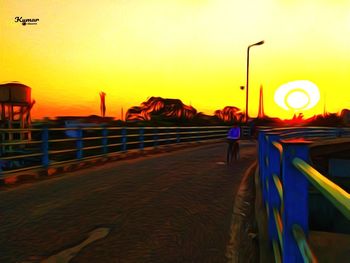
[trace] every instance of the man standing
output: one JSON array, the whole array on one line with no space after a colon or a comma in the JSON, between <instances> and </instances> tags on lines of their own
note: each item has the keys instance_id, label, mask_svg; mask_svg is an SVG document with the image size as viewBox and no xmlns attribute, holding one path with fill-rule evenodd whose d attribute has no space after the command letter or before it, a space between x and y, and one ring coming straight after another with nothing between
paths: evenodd
<instances>
[{"instance_id":1,"label":"man standing","mask_svg":"<svg viewBox=\"0 0 350 263\"><path fill-rule=\"evenodd\" d=\"M230 129L228 132L227 137L228 146L227 153L227 165L231 161L234 156L235 160L239 159L238 158L239 152L239 146L238 141L240 137L240 127L236 124L234 124Z\"/></svg>"}]
</instances>

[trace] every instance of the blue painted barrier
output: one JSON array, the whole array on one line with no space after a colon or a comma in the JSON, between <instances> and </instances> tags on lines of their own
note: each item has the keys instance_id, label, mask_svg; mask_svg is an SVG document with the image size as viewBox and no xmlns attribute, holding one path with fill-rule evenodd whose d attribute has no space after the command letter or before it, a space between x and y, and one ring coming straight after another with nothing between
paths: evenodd
<instances>
[{"instance_id":1,"label":"blue painted barrier","mask_svg":"<svg viewBox=\"0 0 350 263\"><path fill-rule=\"evenodd\" d=\"M292 163L293 158L297 157L308 162L309 157L308 154L308 147L307 142L286 142L282 142L283 149L282 158L282 171L283 193L283 206L284 210L282 214L283 234L283 254L282 258L283 262L302 262L303 259L293 235L292 229L295 224L300 226L306 235L308 235L308 181L299 170L296 169Z\"/></svg>"},{"instance_id":2,"label":"blue painted barrier","mask_svg":"<svg viewBox=\"0 0 350 263\"><path fill-rule=\"evenodd\" d=\"M80 128L76 130L76 136L77 134L76 140L77 138L76 142L76 146L77 150L76 154L76 158L79 160L83 158L83 130Z\"/></svg>"},{"instance_id":3,"label":"blue painted barrier","mask_svg":"<svg viewBox=\"0 0 350 263\"><path fill-rule=\"evenodd\" d=\"M41 138L42 142L41 146L42 158L42 166L46 168L49 166L49 132L47 127L43 127L42 132Z\"/></svg>"},{"instance_id":4,"label":"blue painted barrier","mask_svg":"<svg viewBox=\"0 0 350 263\"><path fill-rule=\"evenodd\" d=\"M127 130L126 128L122 128L122 151L125 152L127 151Z\"/></svg>"},{"instance_id":5,"label":"blue painted barrier","mask_svg":"<svg viewBox=\"0 0 350 263\"><path fill-rule=\"evenodd\" d=\"M140 150L144 150L144 128L140 128L139 132L139 136L140 146L139 145Z\"/></svg>"},{"instance_id":6,"label":"blue painted barrier","mask_svg":"<svg viewBox=\"0 0 350 263\"><path fill-rule=\"evenodd\" d=\"M154 131L153 140L154 141L153 146L156 148L158 145L158 129L156 128L154 128L153 133Z\"/></svg>"},{"instance_id":7,"label":"blue painted barrier","mask_svg":"<svg viewBox=\"0 0 350 263\"><path fill-rule=\"evenodd\" d=\"M108 129L105 127L103 127L102 132L102 141L103 153L106 154L108 153Z\"/></svg>"},{"instance_id":8,"label":"blue painted barrier","mask_svg":"<svg viewBox=\"0 0 350 263\"><path fill-rule=\"evenodd\" d=\"M259 162L259 173L263 203L265 204L268 223L268 236L274 251L276 262L317 262L317 261L308 244L306 239L309 231L308 220L309 215L308 204L308 190L310 182L314 183L323 179L311 180L310 178L315 174L312 170L312 166L308 165L310 163L309 150L310 141L304 138L317 138L322 139L333 138L337 138L341 136L349 136L349 129L339 128L295 128L270 129L261 129L258 136L259 146L258 158ZM326 190L328 198L337 199L342 212L349 216L350 211L342 208L346 206L346 197L342 197L340 193L348 194L341 190L332 196L331 190ZM327 189L333 189L330 182ZM303 169L299 168L302 162ZM323 175L316 175L319 177Z\"/></svg>"}]
</instances>

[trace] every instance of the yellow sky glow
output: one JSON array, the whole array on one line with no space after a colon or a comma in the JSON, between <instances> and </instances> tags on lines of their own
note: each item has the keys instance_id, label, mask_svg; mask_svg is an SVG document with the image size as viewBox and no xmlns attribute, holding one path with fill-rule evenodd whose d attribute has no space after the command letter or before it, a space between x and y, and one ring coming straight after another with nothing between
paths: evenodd
<instances>
[{"instance_id":1,"label":"yellow sky glow","mask_svg":"<svg viewBox=\"0 0 350 263\"><path fill-rule=\"evenodd\" d=\"M316 106L304 112L305 117L323 112L324 102L328 111L336 112L344 108L350 108L350 93L348 89L350 81L350 1L314 0L307 1L265 0L202 0L132 0L66 1L16 0L8 1L0 0L0 82L18 81L32 87L32 96L37 102L33 109L33 118L40 118L46 116L99 114L99 91L106 92L107 115L119 118L121 109L139 104L151 96L181 99L186 104L190 103L198 110L208 114L229 105L245 108L245 92L238 88L246 83L246 50L248 45L265 39L265 44L250 49L249 115L256 115L258 111L259 87L263 84L265 113L271 116L286 118L293 116L293 111L280 108L274 101L274 94L278 87L285 83L297 80L309 80L319 86L321 98ZM41 19L37 25L23 25L13 22L16 16Z\"/></svg>"}]
</instances>

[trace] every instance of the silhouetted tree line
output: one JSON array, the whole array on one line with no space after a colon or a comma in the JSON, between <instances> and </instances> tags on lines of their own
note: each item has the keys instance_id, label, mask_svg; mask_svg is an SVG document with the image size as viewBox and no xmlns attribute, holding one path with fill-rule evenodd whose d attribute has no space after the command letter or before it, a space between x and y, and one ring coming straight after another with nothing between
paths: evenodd
<instances>
[{"instance_id":1,"label":"silhouetted tree line","mask_svg":"<svg viewBox=\"0 0 350 263\"><path fill-rule=\"evenodd\" d=\"M177 99L166 99L159 97L151 97L140 105L132 107L126 112L125 121L115 120L111 117L102 117L94 115L83 117L62 116L55 119L46 118L44 122L50 126L64 126L67 120L80 122L95 123L100 125L123 126L196 126L221 125L230 125L234 123L244 124L244 114L238 107L232 106L227 106L222 109L214 111L214 115L208 115L197 111L194 107L183 104L181 100ZM340 114L334 113L328 113L316 115L310 118L305 119L302 113L295 115L292 119L284 120L277 118L273 118L266 115L260 118L253 118L249 120L250 125L257 126L346 126L350 126L350 110L343 109Z\"/></svg>"},{"instance_id":2,"label":"silhouetted tree line","mask_svg":"<svg viewBox=\"0 0 350 263\"><path fill-rule=\"evenodd\" d=\"M151 124L156 125L162 124L163 125L229 125L233 123L243 123L244 113L238 108L234 106L227 106L222 109L214 111L214 115L207 115L201 112L198 112L194 107L183 104L181 100L177 99L166 99L159 97L152 97L138 106L132 107L127 111L125 119L127 123ZM249 120L255 125L278 126L290 125L305 126L345 126L350 124L350 110L343 109L341 114L333 113L328 113L316 115L306 120L301 112L289 120L282 120L278 118L272 118L266 115L261 118L253 118Z\"/></svg>"}]
</instances>

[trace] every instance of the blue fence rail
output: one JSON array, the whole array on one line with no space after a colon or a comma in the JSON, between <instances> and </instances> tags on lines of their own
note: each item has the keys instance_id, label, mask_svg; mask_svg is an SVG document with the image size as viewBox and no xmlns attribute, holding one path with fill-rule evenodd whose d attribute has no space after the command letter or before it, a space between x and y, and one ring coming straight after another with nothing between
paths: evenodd
<instances>
[{"instance_id":1,"label":"blue fence rail","mask_svg":"<svg viewBox=\"0 0 350 263\"><path fill-rule=\"evenodd\" d=\"M225 138L229 127L227 126L207 126L203 127L79 127L51 128L45 127L38 129L26 129L25 132L31 132L31 140L23 141L11 141L3 139L0 144L0 177L12 173L30 169L42 168L46 169L51 166L66 163L64 162L81 161L91 158L102 157L106 157L115 153L125 152L137 149L141 151L147 148L156 148L163 145L216 140ZM3 138L11 138L16 136L7 136L10 134L18 134L25 131L20 129L0 129Z\"/></svg>"},{"instance_id":2,"label":"blue fence rail","mask_svg":"<svg viewBox=\"0 0 350 263\"><path fill-rule=\"evenodd\" d=\"M350 221L350 195L340 187L315 170L310 164L309 146L316 140L328 139L344 137L350 137L350 129L344 128L321 128L292 128L270 129L261 130L258 135L259 147L259 171L260 181L262 188L262 198L266 208L266 212L268 220L268 230L269 238L274 254L276 262L318 262L307 241L309 230L308 215L309 217L308 196L309 183L316 188Z\"/></svg>"}]
</instances>

